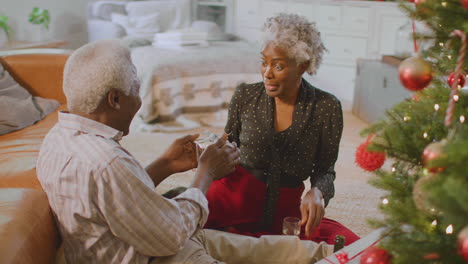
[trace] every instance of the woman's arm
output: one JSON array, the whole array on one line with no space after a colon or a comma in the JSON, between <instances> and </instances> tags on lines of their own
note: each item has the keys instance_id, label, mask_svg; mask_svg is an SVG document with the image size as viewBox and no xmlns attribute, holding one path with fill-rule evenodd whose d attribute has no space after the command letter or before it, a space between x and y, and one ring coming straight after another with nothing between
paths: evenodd
<instances>
[{"instance_id":1,"label":"woman's arm","mask_svg":"<svg viewBox=\"0 0 468 264\"><path fill-rule=\"evenodd\" d=\"M225 127L225 131L228 136L228 140L231 142L236 142L237 146L240 147L240 140L239 138L241 130L241 122L240 115L242 103L242 93L244 84L240 84L235 90L230 102L228 112L228 119Z\"/></svg>"},{"instance_id":2,"label":"woman's arm","mask_svg":"<svg viewBox=\"0 0 468 264\"><path fill-rule=\"evenodd\" d=\"M311 178L311 186L316 187L321 191L325 202L325 206L327 206L330 200L334 195L335 191L334 186L334 181L336 176L334 166L338 156L340 142L343 129L343 116L341 104L336 98L330 99L330 106L328 118L324 119L322 130L322 134L319 151L317 155L317 166L314 174Z\"/></svg>"}]
</instances>

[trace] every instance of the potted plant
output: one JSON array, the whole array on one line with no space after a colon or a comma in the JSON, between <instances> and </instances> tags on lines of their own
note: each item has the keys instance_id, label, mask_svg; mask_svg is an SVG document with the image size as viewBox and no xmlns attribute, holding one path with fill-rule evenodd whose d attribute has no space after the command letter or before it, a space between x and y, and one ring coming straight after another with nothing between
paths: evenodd
<instances>
[{"instance_id":1,"label":"potted plant","mask_svg":"<svg viewBox=\"0 0 468 264\"><path fill-rule=\"evenodd\" d=\"M50 18L49 10L37 7L34 7L29 15L28 20L31 24L40 26L39 27L39 28L34 29L33 35L34 41L41 41L47 39L47 32L49 30Z\"/></svg>"},{"instance_id":2,"label":"potted plant","mask_svg":"<svg viewBox=\"0 0 468 264\"><path fill-rule=\"evenodd\" d=\"M8 23L8 17L5 15L0 15L0 30L1 28L0 35L0 47L10 39L10 35L12 31L12 30Z\"/></svg>"}]
</instances>

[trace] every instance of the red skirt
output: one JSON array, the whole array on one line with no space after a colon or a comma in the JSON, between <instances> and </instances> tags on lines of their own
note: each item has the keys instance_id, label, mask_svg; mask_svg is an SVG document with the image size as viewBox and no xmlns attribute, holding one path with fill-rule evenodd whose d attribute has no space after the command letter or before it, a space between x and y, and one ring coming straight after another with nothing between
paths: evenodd
<instances>
[{"instance_id":1,"label":"red skirt","mask_svg":"<svg viewBox=\"0 0 468 264\"><path fill-rule=\"evenodd\" d=\"M235 171L223 179L213 182L208 191L207 196L210 213L205 228L221 230L229 232L257 237L264 235L278 235L282 233L282 222L285 217L296 217L301 218L300 207L302 194L304 190L304 186L296 188L280 188L279 196L277 202L273 223L271 230L263 230L262 225L267 186L257 179L241 166L237 166ZM336 235L342 235L346 237L346 246L360 238L350 230L341 224L333 220L323 217L319 226L314 232L312 236L307 238L301 235L301 239L319 242L325 241L328 244L334 244L334 239ZM300 233L304 235L304 230Z\"/></svg>"}]
</instances>

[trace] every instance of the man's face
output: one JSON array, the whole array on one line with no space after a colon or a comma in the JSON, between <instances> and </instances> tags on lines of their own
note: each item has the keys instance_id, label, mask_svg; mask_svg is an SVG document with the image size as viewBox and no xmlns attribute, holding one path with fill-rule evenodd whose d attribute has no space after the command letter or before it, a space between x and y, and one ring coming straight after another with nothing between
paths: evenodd
<instances>
[{"instance_id":1,"label":"man's face","mask_svg":"<svg viewBox=\"0 0 468 264\"><path fill-rule=\"evenodd\" d=\"M122 126L122 131L124 132L124 136L128 134L130 125L133 118L141 106L141 99L139 95L140 83L136 73L136 68L132 63L132 80L131 85L132 85L130 94L128 95L121 94L121 100L120 104L121 106L119 119Z\"/></svg>"}]
</instances>

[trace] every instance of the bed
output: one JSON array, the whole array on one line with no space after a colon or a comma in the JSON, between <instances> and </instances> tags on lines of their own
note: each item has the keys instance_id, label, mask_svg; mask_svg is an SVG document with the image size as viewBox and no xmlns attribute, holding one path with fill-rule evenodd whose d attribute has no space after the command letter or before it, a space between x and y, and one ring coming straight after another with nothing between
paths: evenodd
<instances>
[{"instance_id":1,"label":"bed","mask_svg":"<svg viewBox=\"0 0 468 264\"><path fill-rule=\"evenodd\" d=\"M202 125L199 122L187 119L187 114L202 113L208 113L220 115L218 111L226 109L235 88L241 83L257 82L261 80L259 69L259 49L255 45L242 41L216 41L205 47L183 47L161 48L150 46L137 47L132 49L131 54L141 82L140 94L142 99L142 105L137 116L145 123L142 130L171 130L170 126L165 126L161 123L168 124L169 121L176 122L179 130L191 128ZM224 112L221 118L214 118L222 123L224 119Z\"/></svg>"}]
</instances>

